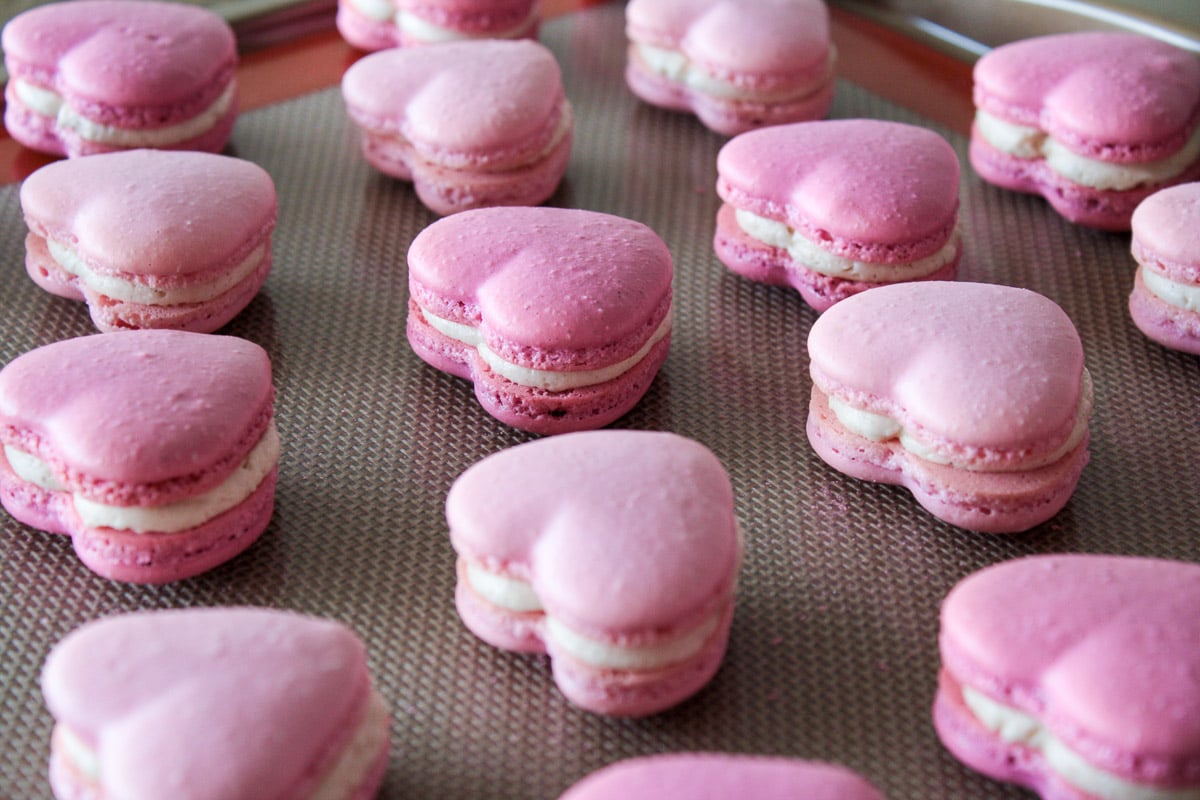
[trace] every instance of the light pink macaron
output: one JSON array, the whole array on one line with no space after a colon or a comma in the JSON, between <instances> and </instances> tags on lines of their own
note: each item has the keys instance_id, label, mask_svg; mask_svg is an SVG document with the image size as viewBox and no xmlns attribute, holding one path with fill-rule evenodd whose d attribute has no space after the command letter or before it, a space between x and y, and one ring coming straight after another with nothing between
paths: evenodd
<instances>
[{"instance_id":1,"label":"light pink macaron","mask_svg":"<svg viewBox=\"0 0 1200 800\"><path fill-rule=\"evenodd\" d=\"M660 712L694 694L710 681L723 659L733 611L733 594L741 547L730 479L716 457L700 443L671 433L632 431L589 431L539 440L503 450L473 465L455 481L445 502L451 541L458 555L456 606L466 626L483 641L506 650L549 653L557 686L571 703L600 714L639 716Z\"/></svg>"},{"instance_id":2,"label":"light pink macaron","mask_svg":"<svg viewBox=\"0 0 1200 800\"><path fill-rule=\"evenodd\" d=\"M481 38L502 39L537 38L541 10L537 0L338 0L336 24L344 39L356 47L370 51L400 46L410 47Z\"/></svg>"},{"instance_id":3,"label":"light pink macaron","mask_svg":"<svg viewBox=\"0 0 1200 800\"><path fill-rule=\"evenodd\" d=\"M143 330L79 337L44 346L16 358L0 370L0 500L7 511L23 523L45 531L69 535L83 564L106 578L139 583L163 583L193 576L227 561L250 546L264 530L272 514L280 445L274 421L271 364L263 348L239 338L165 330Z\"/></svg>"},{"instance_id":4,"label":"light pink macaron","mask_svg":"<svg viewBox=\"0 0 1200 800\"><path fill-rule=\"evenodd\" d=\"M1200 179L1200 60L1192 53L1153 38L1124 32L1085 32L1037 37L1004 45L983 56L974 67L974 100L977 111L971 135L970 161L981 178L1000 187L1042 195L1058 213L1074 223L1107 230L1128 230L1134 207L1151 193L1174 184Z\"/></svg>"},{"instance_id":5,"label":"light pink macaron","mask_svg":"<svg viewBox=\"0 0 1200 800\"><path fill-rule=\"evenodd\" d=\"M14 17L3 29L2 43L9 79L5 94L5 124L12 138L32 149L56 155L78 156L134 148L186 149L218 152L225 146L234 126L238 108L236 74L238 60L234 32L220 16L206 9L181 3L146 0L77 0L40 5Z\"/></svg>"},{"instance_id":6,"label":"light pink macaron","mask_svg":"<svg viewBox=\"0 0 1200 800\"><path fill-rule=\"evenodd\" d=\"M1200 579L1200 564L1122 556L1072 554L1030 557L1002 563L970 575L953 588L942 604L940 642L942 664L933 716L939 738L959 760L990 777L1032 788L1045 800L1122 800L1126 798L1185 798L1200 795Z\"/></svg>"},{"instance_id":7,"label":"light pink macaron","mask_svg":"<svg viewBox=\"0 0 1200 800\"><path fill-rule=\"evenodd\" d=\"M828 310L811 327L808 343L813 388L807 427L808 438L819 456L834 468L855 478L905 486L931 514L953 525L984 532L1021 532L1053 517L1068 501L1087 461L1092 389L1078 333L1066 313L1050 299L1025 289L985 284L946 282L918 282L882 287L851 297Z\"/></svg>"},{"instance_id":8,"label":"light pink macaron","mask_svg":"<svg viewBox=\"0 0 1200 800\"><path fill-rule=\"evenodd\" d=\"M440 370L471 380L478 400L490 415L509 425L534 433L549 434L603 427L627 413L643 397L666 358L671 339L673 262L665 243L646 225L613 215L574 209L517 207L473 210L438 220L415 237L408 254L410 297L407 326L408 341L418 356Z\"/></svg>"},{"instance_id":9,"label":"light pink macaron","mask_svg":"<svg viewBox=\"0 0 1200 800\"><path fill-rule=\"evenodd\" d=\"M566 171L573 139L574 117L563 89L560 67L548 49L536 42L480 40L445 44L427 48L393 49L372 54L353 64L343 77L342 92L349 115L362 132L362 152L369 163L386 174L412 181L419 198L431 210L444 215L478 207L540 204L552 195Z\"/></svg>"},{"instance_id":10,"label":"light pink macaron","mask_svg":"<svg viewBox=\"0 0 1200 800\"><path fill-rule=\"evenodd\" d=\"M796 123L740 134L719 151L717 191L723 202L717 216L714 246L718 258L733 271L763 283L794 286L808 304L820 312L849 296L877 286L916 280L949 280L955 277L962 250L957 225L960 171L958 159L949 143L930 130L902 123L864 119Z\"/></svg>"},{"instance_id":11,"label":"light pink macaron","mask_svg":"<svg viewBox=\"0 0 1200 800\"><path fill-rule=\"evenodd\" d=\"M1170 348L1200 355L1200 181L1164 189L1151 195L1138 205L1132 217L1132 255L1138 266L1129 300L1129 308L1134 323L1149 338Z\"/></svg>"},{"instance_id":12,"label":"light pink macaron","mask_svg":"<svg viewBox=\"0 0 1200 800\"><path fill-rule=\"evenodd\" d=\"M853 771L838 765L790 758L718 753L672 753L628 759L614 763L591 774L567 790L558 800L741 800L884 800L882 793Z\"/></svg>"},{"instance_id":13,"label":"light pink macaron","mask_svg":"<svg viewBox=\"0 0 1200 800\"><path fill-rule=\"evenodd\" d=\"M830 39L828 11L822 0L632 0L626 8L626 30L629 41L626 80L632 92L648 103L665 108L694 112L703 125L728 136L764 126L818 119L826 114L833 100L835 52Z\"/></svg>"},{"instance_id":14,"label":"light pink macaron","mask_svg":"<svg viewBox=\"0 0 1200 800\"><path fill-rule=\"evenodd\" d=\"M388 761L390 714L369 673L364 644L352 630L337 622L284 611L243 607L148 611L111 616L85 624L62 639L48 654L41 677L42 693L55 720L50 759L50 784L59 800L88 798L226 800L296 799L368 800L380 785Z\"/></svg>"},{"instance_id":15,"label":"light pink macaron","mask_svg":"<svg viewBox=\"0 0 1200 800\"><path fill-rule=\"evenodd\" d=\"M134 150L52 163L32 173L20 187L20 201L30 232L26 240L26 271L39 286L54 294L86 302L94 323L102 332L153 327L211 333L227 323L251 302L267 278L272 264L271 239L277 216L276 191L271 177L261 167L244 160L202 152Z\"/></svg>"}]
</instances>

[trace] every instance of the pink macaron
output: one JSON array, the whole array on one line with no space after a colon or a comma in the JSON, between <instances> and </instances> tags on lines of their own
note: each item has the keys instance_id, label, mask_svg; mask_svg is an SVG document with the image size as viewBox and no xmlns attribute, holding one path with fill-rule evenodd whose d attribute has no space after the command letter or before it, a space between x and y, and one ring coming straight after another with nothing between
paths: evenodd
<instances>
[{"instance_id":1,"label":"pink macaron","mask_svg":"<svg viewBox=\"0 0 1200 800\"><path fill-rule=\"evenodd\" d=\"M741 548L729 477L716 457L701 444L675 434L639 431L588 431L534 441L495 453L472 466L455 481L445 502L451 542L458 555L456 606L467 628L487 643L511 651L549 653L555 681L567 700L591 712L639 717L664 710L694 694L710 681L723 659L733 611L733 595Z\"/></svg>"},{"instance_id":2,"label":"pink macaron","mask_svg":"<svg viewBox=\"0 0 1200 800\"><path fill-rule=\"evenodd\" d=\"M1138 265L1129 301L1129 309L1134 323L1149 338L1170 348L1200 355L1200 182L1193 182L1164 189L1151 195L1138 205L1132 217L1132 255Z\"/></svg>"},{"instance_id":3,"label":"pink macaron","mask_svg":"<svg viewBox=\"0 0 1200 800\"><path fill-rule=\"evenodd\" d=\"M1151 193L1174 184L1200 179L1200 62L1194 54L1153 38L1122 32L1085 32L1037 37L1004 45L983 56L974 67L974 100L977 111L971 134L970 161L981 178L1000 187L1042 195L1058 213L1074 223L1106 230L1128 230L1134 207Z\"/></svg>"},{"instance_id":4,"label":"pink macaron","mask_svg":"<svg viewBox=\"0 0 1200 800\"><path fill-rule=\"evenodd\" d=\"M411 47L469 39L489 38L496 39L536 38L539 26L540 12L538 0L338 0L336 24L344 39L356 47L371 51L400 46Z\"/></svg>"},{"instance_id":5,"label":"pink macaron","mask_svg":"<svg viewBox=\"0 0 1200 800\"><path fill-rule=\"evenodd\" d=\"M250 303L268 276L272 263L271 238L277 215L276 191L270 175L251 162L211 153L149 150L132 150L52 163L32 173L20 187L20 201L30 232L26 241L26 271L38 285L54 294L86 302L94 323L102 332L151 327L211 332L223 326Z\"/></svg>"},{"instance_id":6,"label":"pink macaron","mask_svg":"<svg viewBox=\"0 0 1200 800\"><path fill-rule=\"evenodd\" d=\"M953 525L983 532L1018 532L1050 519L1068 502L1087 460L1092 391L1079 336L1064 310L1047 298L1028 290L996 285L948 282L915 282L872 289L837 304L814 322L808 340L813 388L807 427L808 437L817 454L832 467L855 478L905 486L931 514Z\"/></svg>"},{"instance_id":7,"label":"pink macaron","mask_svg":"<svg viewBox=\"0 0 1200 800\"><path fill-rule=\"evenodd\" d=\"M563 89L560 67L549 50L536 42L483 40L452 43L427 48L393 49L368 55L351 66L343 77L342 92L349 115L362 132L362 152L369 163L386 174L412 181L419 198L430 210L444 215L478 207L540 204L552 195L566 171L573 139L574 117Z\"/></svg>"},{"instance_id":8,"label":"pink macaron","mask_svg":"<svg viewBox=\"0 0 1200 800\"><path fill-rule=\"evenodd\" d=\"M476 396L487 412L504 423L534 433L549 434L603 427L625 414L643 397L667 356L670 343L673 263L665 243L644 224L612 215L575 209L517 207L473 210L438 220L416 236L408 253L410 297L406 336L417 355L436 368L473 381Z\"/></svg>"},{"instance_id":9,"label":"pink macaron","mask_svg":"<svg viewBox=\"0 0 1200 800\"><path fill-rule=\"evenodd\" d=\"M75 0L38 6L14 17L3 29L2 43L8 76L4 122L11 136L23 145L49 154L75 156L135 148L183 149L219 152L229 139L238 111L236 79L237 53L234 32L220 16L206 9L181 3L146 0Z\"/></svg>"},{"instance_id":10,"label":"pink macaron","mask_svg":"<svg viewBox=\"0 0 1200 800\"><path fill-rule=\"evenodd\" d=\"M201 608L121 614L87 623L61 640L48 654L41 677L43 696L55 720L50 757L50 783L58 800L117 798L124 800L261 800L265 798L340 800L368 800L380 785L388 761L390 716L382 696L372 685L363 643L353 631L338 622L278 610L250 608Z\"/></svg>"},{"instance_id":11,"label":"pink macaron","mask_svg":"<svg viewBox=\"0 0 1200 800\"><path fill-rule=\"evenodd\" d=\"M163 583L193 576L227 561L250 546L264 530L272 514L280 445L274 422L271 365L263 348L239 338L166 330L142 330L80 337L47 345L19 356L0 370L0 503L19 521L45 531L70 535L77 554L87 567L106 578L139 583Z\"/></svg>"},{"instance_id":12,"label":"pink macaron","mask_svg":"<svg viewBox=\"0 0 1200 800\"><path fill-rule=\"evenodd\" d=\"M732 135L755 128L823 118L833 100L835 52L830 39L828 11L822 0L632 0L626 8L626 30L629 41L626 81L633 93L654 106L693 112L705 126L719 133Z\"/></svg>"},{"instance_id":13,"label":"pink macaron","mask_svg":"<svg viewBox=\"0 0 1200 800\"><path fill-rule=\"evenodd\" d=\"M1200 565L1159 559L1075 554L1030 557L1001 563L971 575L956 585L942 603L940 642L942 664L933 716L939 738L956 758L990 777L1032 788L1045 800L1183 800L1200 794Z\"/></svg>"},{"instance_id":14,"label":"pink macaron","mask_svg":"<svg viewBox=\"0 0 1200 800\"><path fill-rule=\"evenodd\" d=\"M716 753L670 753L619 761L591 774L567 790L558 800L740 800L884 800L882 793L853 771L839 765L788 758Z\"/></svg>"},{"instance_id":15,"label":"pink macaron","mask_svg":"<svg viewBox=\"0 0 1200 800\"><path fill-rule=\"evenodd\" d=\"M756 281L795 287L810 306L820 311L865 289L905 281L954 279L962 248L957 228L960 171L958 159L949 143L932 131L902 123L864 119L796 123L745 133L734 138L719 151L717 191L724 202L718 211L714 244L717 256L730 269Z\"/></svg>"}]
</instances>

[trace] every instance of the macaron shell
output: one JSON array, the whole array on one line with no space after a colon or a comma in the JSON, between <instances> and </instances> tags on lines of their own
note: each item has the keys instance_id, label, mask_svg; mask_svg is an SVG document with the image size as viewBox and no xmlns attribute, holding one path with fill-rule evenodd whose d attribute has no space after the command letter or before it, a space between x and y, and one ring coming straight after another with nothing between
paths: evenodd
<instances>
[{"instance_id":1,"label":"macaron shell","mask_svg":"<svg viewBox=\"0 0 1200 800\"><path fill-rule=\"evenodd\" d=\"M1200 284L1200 182L1193 182L1166 188L1154 193L1139 204L1131 219L1132 245L1134 255L1139 263L1150 264L1160 272L1176 281Z\"/></svg>"}]
</instances>

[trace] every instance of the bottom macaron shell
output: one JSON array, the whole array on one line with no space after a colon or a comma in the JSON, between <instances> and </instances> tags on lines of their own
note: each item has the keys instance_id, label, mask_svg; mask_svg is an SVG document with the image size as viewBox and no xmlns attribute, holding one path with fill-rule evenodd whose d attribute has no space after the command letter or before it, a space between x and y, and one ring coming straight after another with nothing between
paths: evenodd
<instances>
[{"instance_id":1,"label":"bottom macaron shell","mask_svg":"<svg viewBox=\"0 0 1200 800\"><path fill-rule=\"evenodd\" d=\"M448 338L431 327L414 301L410 300L407 328L408 339L415 353L427 363L440 370L472 381L477 399L490 415L510 426L533 433L547 435L604 427L628 413L644 396L668 355L671 338L669 333L656 343L638 364L615 379L591 386L559 392L546 391L513 383L493 372L475 350Z\"/></svg>"},{"instance_id":2,"label":"bottom macaron shell","mask_svg":"<svg viewBox=\"0 0 1200 800\"><path fill-rule=\"evenodd\" d=\"M1166 187L1200 179L1200 158L1172 180L1122 191L1094 189L1074 183L1052 171L1042 159L1019 159L1004 153L989 144L973 129L969 147L969 160L976 172L987 182L1011 190L1043 196L1060 215L1074 223L1103 230L1128 231L1133 211L1145 198Z\"/></svg>"},{"instance_id":3,"label":"bottom macaron shell","mask_svg":"<svg viewBox=\"0 0 1200 800\"><path fill-rule=\"evenodd\" d=\"M1169 348L1193 354L1200 354L1200 314L1167 303L1150 291L1145 284L1140 268L1135 273L1134 285L1129 298L1129 311L1133 321L1139 330L1150 339Z\"/></svg>"},{"instance_id":4,"label":"bottom macaron shell","mask_svg":"<svg viewBox=\"0 0 1200 800\"><path fill-rule=\"evenodd\" d=\"M829 407L826 395L814 386L807 424L808 439L821 459L838 471L858 479L902 486L910 490L919 504L936 517L955 526L986 533L1011 533L1022 532L1050 519L1064 507L1072 495L1089 457L1087 436L1074 449L1058 461L1036 469L1018 472L975 472L941 465L909 455L896 440L877 442L855 434L846 429Z\"/></svg>"},{"instance_id":5,"label":"bottom macaron shell","mask_svg":"<svg viewBox=\"0 0 1200 800\"><path fill-rule=\"evenodd\" d=\"M790 286L796 289L807 304L819 312L823 312L838 302L866 290L890 284L878 282L855 281L828 275L809 269L793 260L785 249L768 246L750 237L736 222L735 210L730 204L723 204L718 211L714 247L718 259L732 271L754 281L777 286ZM936 272L923 277L918 280L943 281L956 279L962 249L960 244L952 261Z\"/></svg>"},{"instance_id":6,"label":"bottom macaron shell","mask_svg":"<svg viewBox=\"0 0 1200 800\"><path fill-rule=\"evenodd\" d=\"M365 159L381 172L412 182L421 202L436 213L446 215L476 208L500 206L536 206L551 198L566 172L574 137L569 131L550 152L534 162L503 171L449 169L415 158L410 145L401 144L391 137L364 135L362 149Z\"/></svg>"}]
</instances>

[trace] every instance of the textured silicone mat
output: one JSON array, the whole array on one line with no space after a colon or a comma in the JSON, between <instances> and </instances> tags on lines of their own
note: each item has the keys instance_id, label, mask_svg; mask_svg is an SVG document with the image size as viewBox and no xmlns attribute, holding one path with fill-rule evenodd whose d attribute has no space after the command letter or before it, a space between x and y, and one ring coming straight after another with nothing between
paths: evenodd
<instances>
[{"instance_id":1,"label":"textured silicone mat","mask_svg":"<svg viewBox=\"0 0 1200 800\"><path fill-rule=\"evenodd\" d=\"M748 543L728 656L715 681L694 699L664 714L636 721L600 718L569 707L553 687L546 659L500 652L472 638L453 610L454 560L443 518L444 493L457 474L486 454L528 439L482 413L468 384L424 366L405 344L406 248L432 219L408 186L375 173L363 163L336 88L242 116L233 137L235 154L262 164L277 181L281 204L275 267L264 292L224 331L262 343L274 360L279 425L285 443L275 517L261 540L240 558L200 578L156 589L108 583L82 568L66 541L0 518L0 797L49 797L44 774L51 723L36 684L41 662L55 640L87 620L118 611L191 605L258 604L330 616L356 627L368 644L377 681L392 707L394 747L382 798L552 800L581 776L620 757L697 748L837 760L866 774L896 800L1032 797L969 772L945 753L932 731L929 708L935 686L937 609L945 590L972 570L1016 555L1058 551L1097 551L1196 559L1200 446L1189 427L1200 392L1200 362L1143 340L1124 310L1133 275L1127 237L1072 227L1039 200L984 185L965 164L965 139L941 129L964 161L961 220L966 244L961 278L1031 287L1063 304L1081 332L1096 389L1091 461L1071 502L1054 520L1025 535L987 536L957 530L932 519L901 489L857 482L826 468L810 450L803 430L809 392L805 339L815 315L792 290L757 285L728 272L712 255L715 157L724 140L690 118L639 104L623 86L623 8L618 3L545 24L542 39L559 57L579 122L568 178L552 203L615 213L646 222L666 240L676 260L677 320L670 357L645 400L619 426L671 430L699 439L719 454L732 476ZM0 364L37 345L92 332L84 306L42 294L23 274L23 226L15 186L0 195ZM924 121L852 85L842 83L831 116Z\"/></svg>"}]
</instances>

